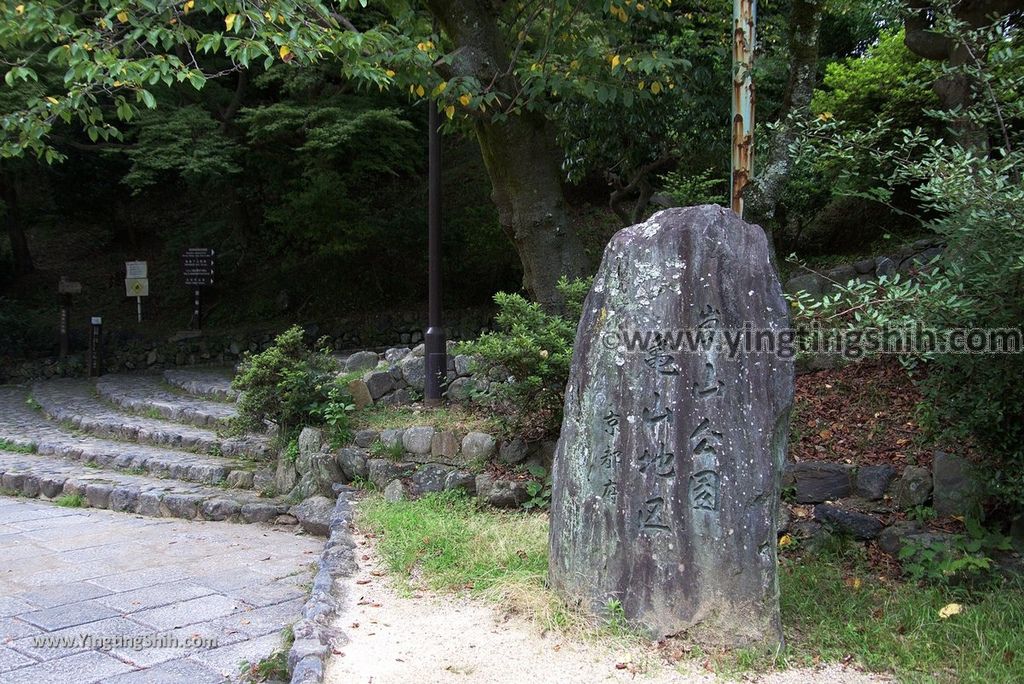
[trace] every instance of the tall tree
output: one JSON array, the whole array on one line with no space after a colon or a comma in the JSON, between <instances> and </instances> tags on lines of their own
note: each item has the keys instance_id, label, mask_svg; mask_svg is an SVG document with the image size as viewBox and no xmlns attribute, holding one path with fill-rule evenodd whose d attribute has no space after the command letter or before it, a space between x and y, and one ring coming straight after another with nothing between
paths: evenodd
<instances>
[{"instance_id":1,"label":"tall tree","mask_svg":"<svg viewBox=\"0 0 1024 684\"><path fill-rule=\"evenodd\" d=\"M760 223L770 232L772 227L782 227L785 222L785 209L780 203L782 192L792 172L793 160L790 148L798 135L796 120L810 111L810 104L817 78L819 51L819 36L825 0L793 0L790 13L788 41L789 75L776 127L767 147L768 151L763 161L757 164L763 169L755 174L744 192L745 217L750 221Z\"/></svg>"},{"instance_id":2,"label":"tall tree","mask_svg":"<svg viewBox=\"0 0 1024 684\"><path fill-rule=\"evenodd\" d=\"M331 61L351 81L382 88L407 88L415 98L435 98L449 119L468 119L480 144L502 224L518 250L528 291L545 306L560 307L557 278L586 273L587 261L566 211L561 161L550 120L551 104L568 95L629 106L655 98L669 87L682 62L654 41L638 40L623 28L633 22L679 27L689 20L669 9L670 1L537 0L477 2L469 0L425 0L424 4L399 2L278 0L272 2L135 0L41 1L0 8L0 49L8 56L5 82L36 81L45 70L63 73L43 95L27 99L22 108L3 117L0 155L9 156L31 151L53 162L60 157L47 143L56 122L77 123L94 140L119 136L116 121L135 118L139 107L155 108L161 90L182 83L201 89L209 78L242 68L259 69L280 60L296 66Z\"/></svg>"},{"instance_id":3,"label":"tall tree","mask_svg":"<svg viewBox=\"0 0 1024 684\"><path fill-rule=\"evenodd\" d=\"M531 295L542 304L555 307L562 298L555 286L560 276L581 277L589 271L586 256L569 218L562 188L561 152L556 144L554 130L541 111L532 108L511 116L481 115L474 117L473 125L492 184L494 200L502 227L519 252L524 272L524 283ZM446 79L494 85L498 92L515 93L523 88L514 72L513 53L502 30L502 11L507 3L487 3L474 0L428 0L427 6L452 44L451 58L439 64L439 70Z\"/></svg>"}]
</instances>

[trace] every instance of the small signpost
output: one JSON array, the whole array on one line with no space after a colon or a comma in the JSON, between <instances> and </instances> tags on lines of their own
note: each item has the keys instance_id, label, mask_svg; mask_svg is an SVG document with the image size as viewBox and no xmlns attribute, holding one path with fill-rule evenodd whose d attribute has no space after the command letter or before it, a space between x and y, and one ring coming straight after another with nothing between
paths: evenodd
<instances>
[{"instance_id":1,"label":"small signpost","mask_svg":"<svg viewBox=\"0 0 1024 684\"><path fill-rule=\"evenodd\" d=\"M201 288L214 285L214 261L215 253L213 249L207 248L188 248L182 255L182 270L186 286L191 287L194 294L192 319L189 327L198 331L201 327L202 318L201 295Z\"/></svg>"},{"instance_id":2,"label":"small signpost","mask_svg":"<svg viewBox=\"0 0 1024 684\"><path fill-rule=\"evenodd\" d=\"M65 359L69 353L69 324L72 301L72 296L81 293L82 287L81 282L70 281L66 277L62 276L58 284L58 292L60 299L59 340L60 358Z\"/></svg>"},{"instance_id":3,"label":"small signpost","mask_svg":"<svg viewBox=\"0 0 1024 684\"><path fill-rule=\"evenodd\" d=\"M101 375L103 371L102 356L102 317L91 317L91 326L89 348L89 377L97 377Z\"/></svg>"},{"instance_id":4,"label":"small signpost","mask_svg":"<svg viewBox=\"0 0 1024 684\"><path fill-rule=\"evenodd\" d=\"M137 301L137 318L138 322L142 323L142 309L141 305L142 297L149 296L148 271L147 261L130 261L126 263L126 275L125 284L127 297L135 297Z\"/></svg>"}]
</instances>

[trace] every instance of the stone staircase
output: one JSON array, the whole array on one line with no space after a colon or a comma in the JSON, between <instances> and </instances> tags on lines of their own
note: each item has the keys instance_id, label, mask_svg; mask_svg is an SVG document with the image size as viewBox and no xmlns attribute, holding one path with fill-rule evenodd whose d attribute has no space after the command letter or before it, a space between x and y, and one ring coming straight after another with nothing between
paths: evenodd
<instances>
[{"instance_id":1,"label":"stone staircase","mask_svg":"<svg viewBox=\"0 0 1024 684\"><path fill-rule=\"evenodd\" d=\"M97 378L95 385L96 391L100 398L131 413L153 417L160 417L171 421L205 427L225 429L236 414L234 406L228 403L190 395L165 382L162 377L152 376L118 375L114 374Z\"/></svg>"},{"instance_id":2,"label":"stone staircase","mask_svg":"<svg viewBox=\"0 0 1024 684\"><path fill-rule=\"evenodd\" d=\"M227 428L236 411L228 373L216 371L174 370L160 376L108 375L95 380L60 379L37 382L30 387L0 386L0 493L51 499L79 494L84 505L149 516L245 522L270 522L288 511L290 502L256 491L272 478L273 454L269 439L263 435L231 435Z\"/></svg>"}]
</instances>

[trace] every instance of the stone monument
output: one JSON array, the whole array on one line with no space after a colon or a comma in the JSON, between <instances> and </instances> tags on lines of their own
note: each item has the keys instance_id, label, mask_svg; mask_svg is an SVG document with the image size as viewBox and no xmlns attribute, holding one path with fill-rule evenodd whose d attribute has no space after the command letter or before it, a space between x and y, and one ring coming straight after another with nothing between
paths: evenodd
<instances>
[{"instance_id":1,"label":"stone monument","mask_svg":"<svg viewBox=\"0 0 1024 684\"><path fill-rule=\"evenodd\" d=\"M628 621L656 637L680 634L704 644L776 646L782 642L776 567L776 520L794 379L791 354L747 349L755 341L767 350L789 341L787 308L762 229L746 223L726 208L706 206L661 211L644 223L618 231L607 247L578 325L561 435L554 460L550 542L550 583L573 603L600 614L618 601Z\"/></svg>"}]
</instances>

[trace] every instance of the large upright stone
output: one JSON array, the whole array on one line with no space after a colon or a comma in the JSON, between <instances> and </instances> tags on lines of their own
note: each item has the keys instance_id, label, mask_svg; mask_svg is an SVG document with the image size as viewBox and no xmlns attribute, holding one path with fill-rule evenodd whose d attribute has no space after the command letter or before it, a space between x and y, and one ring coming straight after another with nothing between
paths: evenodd
<instances>
[{"instance_id":1,"label":"large upright stone","mask_svg":"<svg viewBox=\"0 0 1024 684\"><path fill-rule=\"evenodd\" d=\"M716 344L731 330L769 330L777 336L787 325L787 309L762 230L717 205L661 211L646 222L617 232L608 246L579 321L565 405L565 415L554 463L550 542L550 581L557 591L597 613L618 601L629 621L658 637L687 631L688 637L712 644L780 644L782 637L778 603L775 520L794 383L792 360L768 353L731 353ZM685 352L687 334L715 343L708 349ZM647 331L667 332L668 342L642 341Z\"/></svg>"}]
</instances>

